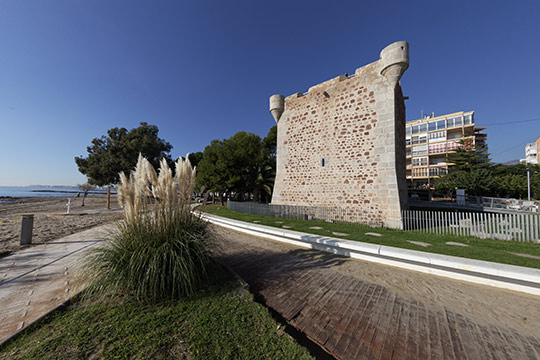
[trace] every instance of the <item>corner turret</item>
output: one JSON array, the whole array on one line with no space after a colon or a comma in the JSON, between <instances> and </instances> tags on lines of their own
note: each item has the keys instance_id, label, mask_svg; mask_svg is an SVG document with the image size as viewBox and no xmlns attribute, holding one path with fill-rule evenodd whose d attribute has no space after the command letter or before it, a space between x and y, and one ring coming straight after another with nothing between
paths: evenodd
<instances>
[{"instance_id":1,"label":"corner turret","mask_svg":"<svg viewBox=\"0 0 540 360\"><path fill-rule=\"evenodd\" d=\"M281 116L284 111L284 96L282 95L277 94L271 96L269 101L270 107L270 112L274 118L276 122L277 123L278 123Z\"/></svg>"},{"instance_id":2,"label":"corner turret","mask_svg":"<svg viewBox=\"0 0 540 360\"><path fill-rule=\"evenodd\" d=\"M393 86L396 86L401 77L409 66L409 44L405 41L399 41L391 44L386 47L381 51L380 55L381 69L380 74L384 76Z\"/></svg>"}]
</instances>

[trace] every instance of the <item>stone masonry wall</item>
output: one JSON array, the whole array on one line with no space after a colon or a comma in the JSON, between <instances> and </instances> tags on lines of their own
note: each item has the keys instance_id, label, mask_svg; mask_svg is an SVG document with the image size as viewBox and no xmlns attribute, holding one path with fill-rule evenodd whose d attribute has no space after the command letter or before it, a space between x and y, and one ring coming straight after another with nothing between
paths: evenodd
<instances>
[{"instance_id":1,"label":"stone masonry wall","mask_svg":"<svg viewBox=\"0 0 540 360\"><path fill-rule=\"evenodd\" d=\"M271 111L278 124L277 171L272 202L274 204L343 208L346 214L345 220L356 221L375 226L384 226L402 229L401 210L407 207L407 195L405 179L405 108L399 79L408 66L408 43L399 41L384 49L379 60L356 70L354 77L341 76L310 88L307 94L297 93L286 98L276 95L271 98Z\"/></svg>"}]
</instances>

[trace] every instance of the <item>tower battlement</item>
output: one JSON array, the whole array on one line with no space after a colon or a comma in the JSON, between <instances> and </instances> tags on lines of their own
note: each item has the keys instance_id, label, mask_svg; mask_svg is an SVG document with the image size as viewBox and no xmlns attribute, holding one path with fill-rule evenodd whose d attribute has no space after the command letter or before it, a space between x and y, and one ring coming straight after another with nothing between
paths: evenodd
<instances>
[{"instance_id":1,"label":"tower battlement","mask_svg":"<svg viewBox=\"0 0 540 360\"><path fill-rule=\"evenodd\" d=\"M381 74L388 78L391 76L395 77L397 80L392 79L391 81L399 81L404 72L409 67L409 44L405 41L399 41L386 46L380 53L380 59L374 63L379 63ZM354 75L341 75L310 87L306 93L298 92L285 97L285 99L296 98L307 95L310 93L335 82L339 82L353 78L357 74L362 71L365 66L356 69Z\"/></svg>"}]
</instances>

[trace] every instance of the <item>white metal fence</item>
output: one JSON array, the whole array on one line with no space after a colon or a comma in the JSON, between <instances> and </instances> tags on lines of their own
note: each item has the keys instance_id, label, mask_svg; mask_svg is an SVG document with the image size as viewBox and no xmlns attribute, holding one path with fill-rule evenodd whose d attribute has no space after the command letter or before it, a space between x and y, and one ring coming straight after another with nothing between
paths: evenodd
<instances>
[{"instance_id":1,"label":"white metal fence","mask_svg":"<svg viewBox=\"0 0 540 360\"><path fill-rule=\"evenodd\" d=\"M540 215L529 213L492 213L470 212L402 210L403 229L438 234L452 234L460 236L469 236L502 240L540 243ZM325 221L361 224L361 218L355 219L345 209L337 208L302 206L260 204L256 203L227 201L227 206L230 210L258 215L305 220L311 220L316 219ZM366 224L375 227L380 227L382 224Z\"/></svg>"},{"instance_id":2,"label":"white metal fence","mask_svg":"<svg viewBox=\"0 0 540 360\"><path fill-rule=\"evenodd\" d=\"M471 236L481 238L489 238L503 240L511 240L525 242L532 242L539 243L540 229L540 216L535 214L518 213L512 214L468 212L418 211L420 210L403 210L402 214L404 230L415 230L428 233L443 234L454 234L460 236Z\"/></svg>"},{"instance_id":3,"label":"white metal fence","mask_svg":"<svg viewBox=\"0 0 540 360\"><path fill-rule=\"evenodd\" d=\"M497 209L505 209L517 211L538 212L540 204L540 201L531 201L515 199L511 198L507 199L500 198L486 197L481 197L480 206L487 207Z\"/></svg>"}]
</instances>

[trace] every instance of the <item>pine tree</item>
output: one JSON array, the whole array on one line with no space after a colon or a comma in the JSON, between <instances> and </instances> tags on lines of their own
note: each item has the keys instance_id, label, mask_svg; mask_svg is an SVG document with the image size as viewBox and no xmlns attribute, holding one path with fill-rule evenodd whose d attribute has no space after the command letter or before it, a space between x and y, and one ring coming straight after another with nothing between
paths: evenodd
<instances>
[{"instance_id":1,"label":"pine tree","mask_svg":"<svg viewBox=\"0 0 540 360\"><path fill-rule=\"evenodd\" d=\"M488 150L485 145L477 143L473 145L473 141L471 139L459 140L460 147L458 147L454 153L449 153L447 157L448 163L453 164L450 168L450 172L457 172L464 171L470 173L476 170L487 169L491 167Z\"/></svg>"}]
</instances>

